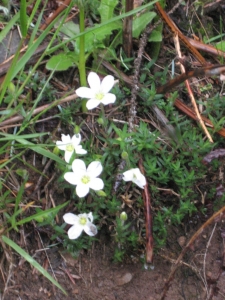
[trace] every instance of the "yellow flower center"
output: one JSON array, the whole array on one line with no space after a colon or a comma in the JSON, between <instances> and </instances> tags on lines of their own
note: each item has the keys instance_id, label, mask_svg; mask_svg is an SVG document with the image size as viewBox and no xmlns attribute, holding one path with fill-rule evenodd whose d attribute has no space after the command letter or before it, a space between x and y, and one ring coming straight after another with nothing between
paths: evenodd
<instances>
[{"instance_id":1,"label":"yellow flower center","mask_svg":"<svg viewBox=\"0 0 225 300\"><path fill-rule=\"evenodd\" d=\"M67 146L66 144L66 151L72 152L74 149L73 145L72 144L68 144Z\"/></svg>"},{"instance_id":2,"label":"yellow flower center","mask_svg":"<svg viewBox=\"0 0 225 300\"><path fill-rule=\"evenodd\" d=\"M80 217L79 222L81 225L85 225L87 222L87 218L85 217Z\"/></svg>"},{"instance_id":3,"label":"yellow flower center","mask_svg":"<svg viewBox=\"0 0 225 300\"><path fill-rule=\"evenodd\" d=\"M90 182L90 177L86 175L84 176L83 176L81 180L82 182L82 183L86 184Z\"/></svg>"},{"instance_id":4,"label":"yellow flower center","mask_svg":"<svg viewBox=\"0 0 225 300\"><path fill-rule=\"evenodd\" d=\"M104 94L102 92L98 92L95 96L96 99L101 101L104 97Z\"/></svg>"}]
</instances>

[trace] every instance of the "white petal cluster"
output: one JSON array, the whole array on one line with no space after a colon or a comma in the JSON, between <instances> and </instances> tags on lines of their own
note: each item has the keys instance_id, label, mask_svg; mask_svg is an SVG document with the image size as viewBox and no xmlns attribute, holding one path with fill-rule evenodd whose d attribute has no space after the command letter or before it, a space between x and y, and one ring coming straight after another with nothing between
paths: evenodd
<instances>
[{"instance_id":1,"label":"white petal cluster","mask_svg":"<svg viewBox=\"0 0 225 300\"><path fill-rule=\"evenodd\" d=\"M76 90L76 94L80 97L89 99L87 102L86 106L88 110L95 108L101 103L105 105L116 102L116 96L113 94L108 92L112 89L112 88L114 84L114 77L110 75L108 75L101 81L98 75L94 72L90 72L87 79L89 84L90 88L85 87L81 87Z\"/></svg>"},{"instance_id":2,"label":"white petal cluster","mask_svg":"<svg viewBox=\"0 0 225 300\"><path fill-rule=\"evenodd\" d=\"M77 215L70 213L66 213L63 217L64 221L68 224L72 225L68 231L68 235L69 239L77 239L81 234L83 230L90 236L92 236L96 235L98 231L97 230L96 226L92 223L93 221L93 216L91 211L89 214L85 213Z\"/></svg>"},{"instance_id":3,"label":"white petal cluster","mask_svg":"<svg viewBox=\"0 0 225 300\"><path fill-rule=\"evenodd\" d=\"M141 188L143 189L146 184L146 180L145 176L141 173L139 168L133 168L123 173L123 180L126 181L131 181L137 185Z\"/></svg>"},{"instance_id":4,"label":"white petal cluster","mask_svg":"<svg viewBox=\"0 0 225 300\"><path fill-rule=\"evenodd\" d=\"M56 144L59 149L65 151L65 160L68 164L70 160L70 159L74 152L78 154L86 154L87 152L88 151L84 150L80 144L81 140L81 136L82 135L78 134L75 135L71 138L69 134L67 135L62 134L61 139L63 140L61 141L57 141Z\"/></svg>"},{"instance_id":5,"label":"white petal cluster","mask_svg":"<svg viewBox=\"0 0 225 300\"><path fill-rule=\"evenodd\" d=\"M99 178L97 178L101 173L103 169L102 165L99 161L95 161L91 162L87 168L86 167L85 162L79 159L75 159L72 164L72 168L73 172L68 172L64 174L64 179L73 185L76 185L76 192L79 197L84 197L88 194L90 189L92 189L96 191L101 190L102 190L104 186L104 182Z\"/></svg>"}]
</instances>

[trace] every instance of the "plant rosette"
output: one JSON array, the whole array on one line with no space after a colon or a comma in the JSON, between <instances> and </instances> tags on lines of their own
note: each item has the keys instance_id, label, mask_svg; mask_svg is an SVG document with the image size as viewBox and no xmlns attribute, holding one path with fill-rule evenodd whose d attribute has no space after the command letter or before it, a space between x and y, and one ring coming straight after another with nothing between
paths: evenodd
<instances>
[{"instance_id":1,"label":"plant rosette","mask_svg":"<svg viewBox=\"0 0 225 300\"><path fill-rule=\"evenodd\" d=\"M114 77L110 75L108 75L101 81L99 76L94 72L90 72L87 79L89 84L90 88L85 87L81 87L76 90L76 94L80 97L89 99L86 104L87 109L91 109L96 108L101 102L104 106L105 105L116 102L116 96L113 94L108 92L112 89L112 88L114 84Z\"/></svg>"}]
</instances>

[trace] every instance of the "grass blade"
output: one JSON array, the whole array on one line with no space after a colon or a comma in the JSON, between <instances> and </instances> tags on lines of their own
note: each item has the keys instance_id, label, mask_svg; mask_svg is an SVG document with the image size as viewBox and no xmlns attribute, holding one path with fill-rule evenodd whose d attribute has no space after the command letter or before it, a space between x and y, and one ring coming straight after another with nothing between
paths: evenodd
<instances>
[{"instance_id":1,"label":"grass blade","mask_svg":"<svg viewBox=\"0 0 225 300\"><path fill-rule=\"evenodd\" d=\"M10 239L3 235L2 237L1 237L3 241L16 251L18 253L25 259L34 267L44 276L56 286L66 295L67 295L66 291L62 288L60 284L46 271L37 261L26 252L20 247Z\"/></svg>"}]
</instances>

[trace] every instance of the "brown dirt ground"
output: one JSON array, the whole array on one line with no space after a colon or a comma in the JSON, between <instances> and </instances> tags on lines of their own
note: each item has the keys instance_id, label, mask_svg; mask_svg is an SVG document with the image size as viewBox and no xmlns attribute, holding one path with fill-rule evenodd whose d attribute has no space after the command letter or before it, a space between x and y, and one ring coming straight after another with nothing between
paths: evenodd
<instances>
[{"instance_id":1,"label":"brown dirt ground","mask_svg":"<svg viewBox=\"0 0 225 300\"><path fill-rule=\"evenodd\" d=\"M177 229L169 236L167 247L158 251L154 259L154 265L150 267L146 270L138 257L134 258L127 258L125 263L112 263L112 243L105 243L104 238L100 238L99 242L95 242L91 250L82 253L77 260L73 258L68 254L56 247L42 251L35 251L37 248L37 238L34 238L33 243L27 244L36 260L52 274L53 272L55 277L66 291L68 296L64 295L25 261L19 257L14 255L13 263L10 268L6 257L4 253L1 254L1 267L7 266L7 276L3 274L3 279L0 284L1 295L1 299L10 300L37 300L52 299L59 300L63 299L68 300L76 299L83 300L120 300L124 299L137 300L141 299L152 300L158 300L173 265L174 261L178 256L181 250L179 243L186 240L185 236L181 236L177 240ZM224 247L221 234L224 230L224 225L222 221L219 223L211 226L205 230L192 248L188 252L184 258L181 265L177 270L175 277L165 299L185 300L198 299L207 299L220 300L225 299L225 294L223 258ZM211 242L207 245L210 238Z\"/></svg>"}]
</instances>

